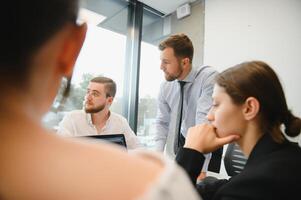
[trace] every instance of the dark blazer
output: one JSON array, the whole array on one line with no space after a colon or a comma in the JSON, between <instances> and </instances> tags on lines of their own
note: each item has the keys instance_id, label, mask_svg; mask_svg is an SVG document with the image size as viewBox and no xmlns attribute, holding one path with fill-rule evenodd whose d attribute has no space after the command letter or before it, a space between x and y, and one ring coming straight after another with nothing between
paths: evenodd
<instances>
[{"instance_id":1,"label":"dark blazer","mask_svg":"<svg viewBox=\"0 0 301 200\"><path fill-rule=\"evenodd\" d=\"M280 144L276 143L271 137L270 134L265 134L258 142L255 146L250 155L243 171L237 175L228 180L222 180L216 185L212 185L211 195L205 194L201 194L205 191L199 189L198 191L204 199L223 200L256 200L260 199L265 200L296 199L300 199L301 181L301 148L297 146L297 145L286 140L284 143ZM192 149L182 148L175 159L185 170L189 175L193 183L196 184L196 179L202 167L204 160L204 156L200 153Z\"/></svg>"}]
</instances>

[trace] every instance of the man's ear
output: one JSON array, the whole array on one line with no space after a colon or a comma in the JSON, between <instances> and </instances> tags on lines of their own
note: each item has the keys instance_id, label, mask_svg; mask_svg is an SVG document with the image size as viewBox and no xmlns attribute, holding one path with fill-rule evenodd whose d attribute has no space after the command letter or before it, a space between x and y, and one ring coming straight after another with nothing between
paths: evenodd
<instances>
[{"instance_id":1,"label":"man's ear","mask_svg":"<svg viewBox=\"0 0 301 200\"><path fill-rule=\"evenodd\" d=\"M111 97L107 97L108 99L109 104L110 102L110 106L113 102L114 98L110 96Z\"/></svg>"},{"instance_id":2,"label":"man's ear","mask_svg":"<svg viewBox=\"0 0 301 200\"><path fill-rule=\"evenodd\" d=\"M184 66L188 66L190 64L190 60L187 56L186 58L183 58L182 61L182 65Z\"/></svg>"},{"instance_id":3,"label":"man's ear","mask_svg":"<svg viewBox=\"0 0 301 200\"><path fill-rule=\"evenodd\" d=\"M255 118L259 112L260 106L259 101L257 99L253 97L248 97L250 98L247 98L243 106L243 114L246 120L251 120Z\"/></svg>"},{"instance_id":4,"label":"man's ear","mask_svg":"<svg viewBox=\"0 0 301 200\"><path fill-rule=\"evenodd\" d=\"M63 45L58 59L60 70L64 76L69 77L72 75L73 69L78 56L84 42L86 34L87 29L87 25L85 24L81 24L83 25L77 25L70 28L69 34L67 34Z\"/></svg>"}]
</instances>

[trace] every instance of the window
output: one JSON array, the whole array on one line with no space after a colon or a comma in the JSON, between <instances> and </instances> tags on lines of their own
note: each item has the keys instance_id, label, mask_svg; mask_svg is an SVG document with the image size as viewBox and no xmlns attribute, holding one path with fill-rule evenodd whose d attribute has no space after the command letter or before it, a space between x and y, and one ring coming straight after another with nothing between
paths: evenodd
<instances>
[{"instance_id":1,"label":"window","mask_svg":"<svg viewBox=\"0 0 301 200\"><path fill-rule=\"evenodd\" d=\"M82 109L84 97L89 80L93 77L99 75L107 76L113 79L117 85L117 93L111 108L112 111L123 115L128 119L133 131L137 123L137 134L144 146L151 149L155 143L153 139L155 131L153 124L157 113L157 98L161 82L165 79L160 67L160 53L157 47L159 41L161 41L163 36L163 27L164 21L159 12L153 10L146 6L143 7L141 3L134 1L112 0L87 0L82 3L80 20L88 21L88 29L86 39L77 61L74 69L70 94L65 103L57 110L58 103L62 95L62 91L59 91L57 98L52 109L44 118L44 124L48 127L56 130L59 123L67 112L77 109ZM137 103L134 88L139 81L139 96ZM140 16L144 17L142 26L136 24L138 22L132 22ZM137 31L135 37L131 36L133 30ZM140 58L140 69L135 65L139 65L138 59ZM62 87L66 85L66 81L62 81ZM142 29L142 38L139 30ZM138 102L138 113L136 108ZM139 58L139 48L141 53ZM137 121L134 120L137 115ZM134 52L130 52L133 48Z\"/></svg>"},{"instance_id":2,"label":"window","mask_svg":"<svg viewBox=\"0 0 301 200\"><path fill-rule=\"evenodd\" d=\"M158 49L158 41L162 41L161 40L163 33L163 18L145 9L144 10L143 18L142 41L141 47L140 68L139 95L138 113L137 134L144 145L146 147L150 149L154 148L154 139L155 129L154 122L156 117L157 111L157 97L159 92L160 86L164 79L164 75L160 68L160 52Z\"/></svg>"},{"instance_id":3,"label":"window","mask_svg":"<svg viewBox=\"0 0 301 200\"><path fill-rule=\"evenodd\" d=\"M74 69L70 94L66 101L60 109L56 109L59 101L62 95L62 91L59 92L56 100L50 112L46 114L43 120L46 127L56 130L59 122L61 121L66 112L77 109L82 109L86 89L90 79L95 76L102 75L112 78L117 83L117 92L113 103L111 107L112 111L122 114L123 88L125 54L126 38L127 11L128 3L121 1L101 0L103 1L84 1L80 10L79 19L81 21L86 21L88 25L87 35ZM66 85L66 81L62 81L62 87Z\"/></svg>"}]
</instances>

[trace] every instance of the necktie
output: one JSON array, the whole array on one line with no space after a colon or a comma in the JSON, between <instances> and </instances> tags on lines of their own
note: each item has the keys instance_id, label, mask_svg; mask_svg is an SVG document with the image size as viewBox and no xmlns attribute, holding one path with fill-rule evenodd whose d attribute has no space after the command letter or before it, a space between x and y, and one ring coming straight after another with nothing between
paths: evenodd
<instances>
[{"instance_id":1,"label":"necktie","mask_svg":"<svg viewBox=\"0 0 301 200\"><path fill-rule=\"evenodd\" d=\"M176 154L178 151L179 147L181 147L180 141L181 135L181 128L182 118L183 108L184 90L184 86L186 82L182 81L178 81L180 85L180 98L178 108L178 113L176 121L175 135L174 146L174 153Z\"/></svg>"}]
</instances>

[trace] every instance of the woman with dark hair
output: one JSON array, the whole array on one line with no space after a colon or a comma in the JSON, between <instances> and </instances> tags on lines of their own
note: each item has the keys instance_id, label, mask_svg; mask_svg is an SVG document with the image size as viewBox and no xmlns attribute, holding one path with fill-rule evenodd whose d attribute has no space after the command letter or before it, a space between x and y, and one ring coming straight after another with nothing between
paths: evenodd
<instances>
[{"instance_id":1,"label":"woman with dark hair","mask_svg":"<svg viewBox=\"0 0 301 200\"><path fill-rule=\"evenodd\" d=\"M229 180L221 180L211 185L207 185L205 190L199 190L204 199L212 199L216 200L229 199L274 199L292 199L299 196L299 190L301 183L301 151L300 147L286 139L285 134L292 137L296 137L300 134L301 124L300 118L294 116L288 108L283 90L280 82L275 72L266 63L259 61L252 61L239 64L226 70L218 75L216 81L213 94L213 105L207 116L211 124L206 124L195 126L189 130L184 149L177 156L178 163L183 166L190 176L191 180L195 183L196 177L201 169L204 158L203 154L213 151L229 141L235 141L240 147L242 151L248 158L247 162L243 171ZM283 125L285 128L283 133Z\"/></svg>"},{"instance_id":2,"label":"woman with dark hair","mask_svg":"<svg viewBox=\"0 0 301 200\"><path fill-rule=\"evenodd\" d=\"M161 157L149 153L145 154L131 155L116 146L105 144L95 144L76 142L60 137L45 129L41 123L41 118L49 109L56 95L63 76L68 77L70 83L73 67L84 40L87 28L85 24L79 25L76 22L79 3L75 0L51 0L47 1L39 0L6 1L0 15L2 21L0 35L0 87L1 91L0 106L0 199L83 199L88 200L97 199L118 200L143 199L148 200L165 198L174 200L187 198L195 200L199 198L184 171L172 162L165 161Z\"/></svg>"}]
</instances>

